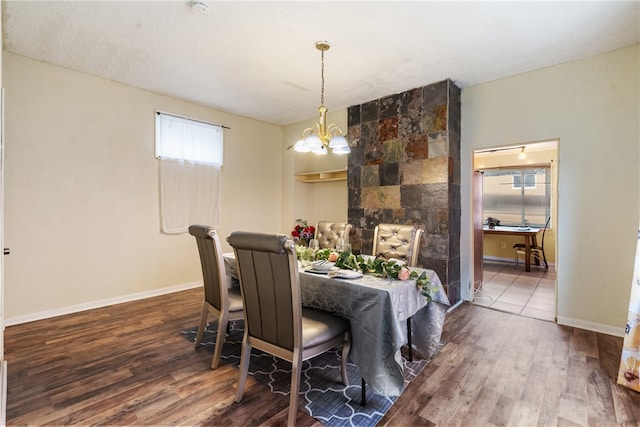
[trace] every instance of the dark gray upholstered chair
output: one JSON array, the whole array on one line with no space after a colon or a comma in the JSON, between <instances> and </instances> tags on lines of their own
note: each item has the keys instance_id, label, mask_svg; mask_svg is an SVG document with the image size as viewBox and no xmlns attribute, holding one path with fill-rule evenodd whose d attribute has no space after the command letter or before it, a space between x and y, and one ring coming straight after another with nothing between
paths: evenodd
<instances>
[{"instance_id":1,"label":"dark gray upholstered chair","mask_svg":"<svg viewBox=\"0 0 640 427\"><path fill-rule=\"evenodd\" d=\"M414 225L392 224L380 224L374 229L373 250L373 257L382 257L387 260L392 258L402 260L409 266L416 267L419 253L420 239L424 231Z\"/></svg>"},{"instance_id":2,"label":"dark gray upholstered chair","mask_svg":"<svg viewBox=\"0 0 640 427\"><path fill-rule=\"evenodd\" d=\"M407 266L414 267L417 265L421 238L423 230L414 225L394 224L386 224L382 223L375 227L373 245L373 257L382 257L387 260L394 258L405 262ZM410 316L407 320L407 332L409 359L412 362L411 322Z\"/></svg>"},{"instance_id":3,"label":"dark gray upholstered chair","mask_svg":"<svg viewBox=\"0 0 640 427\"><path fill-rule=\"evenodd\" d=\"M320 248L336 248L336 242L338 238L342 238L345 243L349 243L349 235L352 225L345 222L321 221L317 222L314 238L318 240Z\"/></svg>"},{"instance_id":4,"label":"dark gray upholstered chair","mask_svg":"<svg viewBox=\"0 0 640 427\"><path fill-rule=\"evenodd\" d=\"M250 359L251 348L256 348L292 363L292 370L288 425L294 425L296 417L302 362L337 346L343 346L341 361L342 382L347 385L346 367L350 344L349 321L324 311L302 307L300 288L298 265L293 242L285 235L255 233L235 231L226 239L234 250L237 263L237 268L245 309L245 324L241 355L237 402L242 400Z\"/></svg>"},{"instance_id":5,"label":"dark gray upholstered chair","mask_svg":"<svg viewBox=\"0 0 640 427\"><path fill-rule=\"evenodd\" d=\"M196 238L202 269L204 289L204 297L199 326L194 346L198 348L201 342L209 312L217 317L218 325L217 336L214 353L210 369L216 369L219 363L223 344L226 337L228 321L243 319L243 304L239 289L235 288L229 290L220 242L218 234L214 228L202 225L191 225L188 232Z\"/></svg>"}]
</instances>

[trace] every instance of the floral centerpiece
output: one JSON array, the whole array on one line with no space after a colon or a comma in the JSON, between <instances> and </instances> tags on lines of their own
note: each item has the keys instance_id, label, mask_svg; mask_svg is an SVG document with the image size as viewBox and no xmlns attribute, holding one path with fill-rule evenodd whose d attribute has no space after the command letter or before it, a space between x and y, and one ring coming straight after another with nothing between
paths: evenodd
<instances>
[{"instance_id":1,"label":"floral centerpiece","mask_svg":"<svg viewBox=\"0 0 640 427\"><path fill-rule=\"evenodd\" d=\"M363 257L362 255L356 255L348 251L337 251L329 249L321 249L315 253L313 258L317 260L327 260L335 263L334 266L340 269L359 271L365 274L373 275L378 277L389 278L396 280L416 280L416 285L420 290L422 295L430 302L433 298L433 294L438 290L436 286L431 285L430 278L424 271L420 273L413 271L408 267L393 260L388 261L382 258ZM298 247L298 255L299 259L304 258L305 248Z\"/></svg>"},{"instance_id":2,"label":"floral centerpiece","mask_svg":"<svg viewBox=\"0 0 640 427\"><path fill-rule=\"evenodd\" d=\"M302 219L296 219L296 225L292 231L291 234L296 245L308 246L309 241L314 238L315 232L315 227L312 225L308 225L307 221Z\"/></svg>"}]
</instances>

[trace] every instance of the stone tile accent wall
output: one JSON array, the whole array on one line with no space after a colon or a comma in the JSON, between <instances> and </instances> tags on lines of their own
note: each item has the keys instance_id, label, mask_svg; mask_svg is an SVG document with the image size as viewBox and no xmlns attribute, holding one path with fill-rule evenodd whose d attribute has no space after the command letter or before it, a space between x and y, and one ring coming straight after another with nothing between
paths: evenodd
<instances>
[{"instance_id":1,"label":"stone tile accent wall","mask_svg":"<svg viewBox=\"0 0 640 427\"><path fill-rule=\"evenodd\" d=\"M426 231L421 243L418 265L436 271L445 286L452 305L460 300L460 217L461 213L460 190L460 132L461 124L460 101L461 91L450 79L348 108L348 138L351 148L348 161L349 221L353 226L351 240L354 252L366 254L372 253L374 227L379 223L417 224Z\"/></svg>"}]
</instances>

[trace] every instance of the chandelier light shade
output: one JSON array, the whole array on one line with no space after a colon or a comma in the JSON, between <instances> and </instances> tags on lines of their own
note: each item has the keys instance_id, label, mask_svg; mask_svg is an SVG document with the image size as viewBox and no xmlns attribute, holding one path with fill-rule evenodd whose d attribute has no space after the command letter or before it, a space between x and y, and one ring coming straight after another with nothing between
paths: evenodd
<instances>
[{"instance_id":1,"label":"chandelier light shade","mask_svg":"<svg viewBox=\"0 0 640 427\"><path fill-rule=\"evenodd\" d=\"M294 146L294 150L298 152L311 152L322 155L327 154L329 147L334 154L348 154L350 150L348 142L339 127L333 123L327 125L327 119L326 117L328 110L324 105L324 52L328 50L331 46L325 41L318 41L315 45L317 49L321 52L321 105L318 107L319 119L313 126L304 130L301 138Z\"/></svg>"}]
</instances>

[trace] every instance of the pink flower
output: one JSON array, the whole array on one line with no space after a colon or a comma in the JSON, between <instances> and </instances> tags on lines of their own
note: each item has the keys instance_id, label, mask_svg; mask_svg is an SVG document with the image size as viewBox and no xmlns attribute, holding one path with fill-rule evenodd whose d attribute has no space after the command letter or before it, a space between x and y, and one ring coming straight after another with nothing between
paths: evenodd
<instances>
[{"instance_id":1,"label":"pink flower","mask_svg":"<svg viewBox=\"0 0 640 427\"><path fill-rule=\"evenodd\" d=\"M402 268L398 273L398 279L401 280L408 280L410 276L410 270L406 268Z\"/></svg>"}]
</instances>

